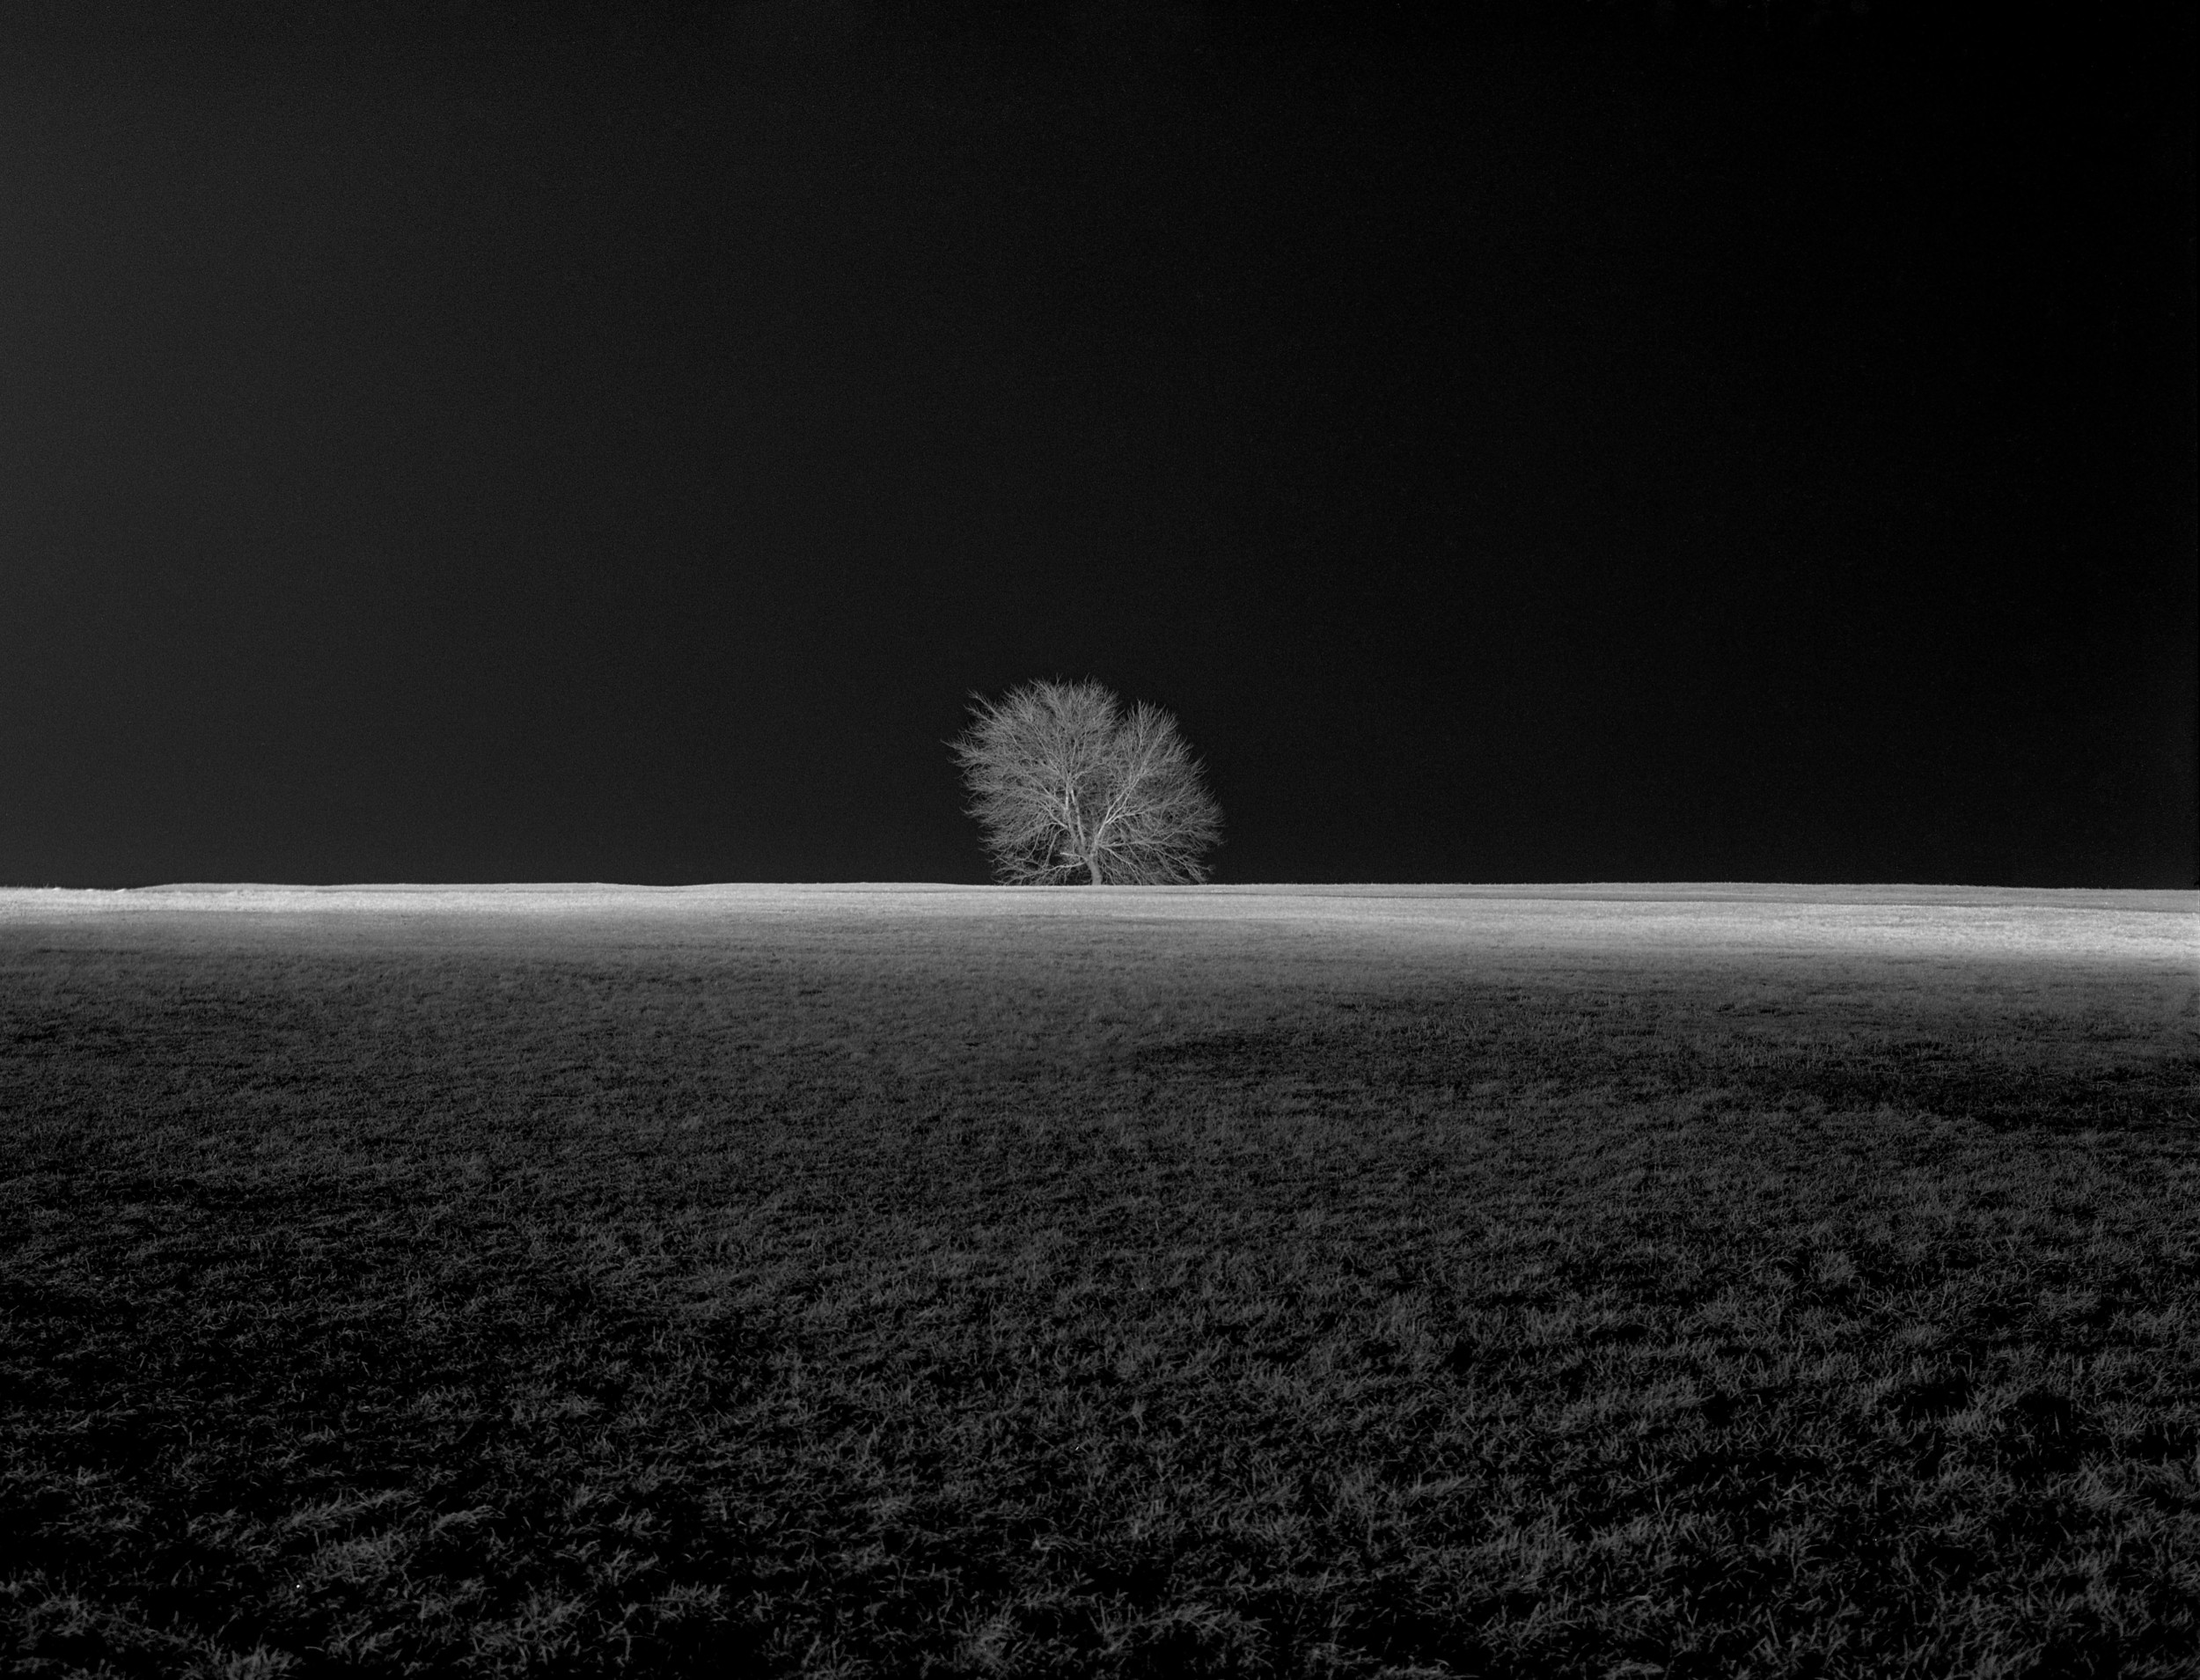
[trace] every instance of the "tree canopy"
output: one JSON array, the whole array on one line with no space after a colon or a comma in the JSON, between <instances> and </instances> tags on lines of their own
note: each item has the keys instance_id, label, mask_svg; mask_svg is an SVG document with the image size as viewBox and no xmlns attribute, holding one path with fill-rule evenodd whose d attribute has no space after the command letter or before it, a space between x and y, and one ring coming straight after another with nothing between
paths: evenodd
<instances>
[{"instance_id":1,"label":"tree canopy","mask_svg":"<svg viewBox=\"0 0 2200 1680\"><path fill-rule=\"evenodd\" d=\"M997 880L1016 884L1194 884L1208 878L1204 855L1221 843L1221 811L1204 784L1203 771L1169 713L1142 701L1128 707L1097 682L1036 681L1012 689L996 701L973 693L974 723L951 745L972 796L969 811L979 823Z\"/></svg>"}]
</instances>

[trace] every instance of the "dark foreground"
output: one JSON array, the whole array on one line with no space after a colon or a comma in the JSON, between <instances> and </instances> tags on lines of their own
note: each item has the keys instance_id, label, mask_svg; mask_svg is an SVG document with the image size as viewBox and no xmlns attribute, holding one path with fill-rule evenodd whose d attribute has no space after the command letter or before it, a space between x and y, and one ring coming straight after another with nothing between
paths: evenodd
<instances>
[{"instance_id":1,"label":"dark foreground","mask_svg":"<svg viewBox=\"0 0 2200 1680\"><path fill-rule=\"evenodd\" d=\"M1629 950L1397 962L1342 935L1140 921L907 921L649 929L253 921L0 927L0 1668L22 1676L563 1674L1576 1676L2189 1675L2200 1619L2200 1150L2192 975L2154 965L1648 958Z\"/></svg>"}]
</instances>

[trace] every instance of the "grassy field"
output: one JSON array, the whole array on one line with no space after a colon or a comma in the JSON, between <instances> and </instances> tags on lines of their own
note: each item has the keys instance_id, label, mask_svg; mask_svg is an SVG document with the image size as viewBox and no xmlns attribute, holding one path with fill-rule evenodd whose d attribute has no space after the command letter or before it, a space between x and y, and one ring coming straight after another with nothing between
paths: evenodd
<instances>
[{"instance_id":1,"label":"grassy field","mask_svg":"<svg viewBox=\"0 0 2200 1680\"><path fill-rule=\"evenodd\" d=\"M21 1676L355 1675L2191 1676L2200 1617L2200 895L1807 889L863 890L0 892L0 1668Z\"/></svg>"}]
</instances>

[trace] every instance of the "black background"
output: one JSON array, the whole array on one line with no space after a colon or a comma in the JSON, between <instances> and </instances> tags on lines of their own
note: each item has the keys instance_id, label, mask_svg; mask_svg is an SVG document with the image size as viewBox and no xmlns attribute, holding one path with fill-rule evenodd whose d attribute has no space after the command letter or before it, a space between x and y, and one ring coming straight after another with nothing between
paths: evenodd
<instances>
[{"instance_id":1,"label":"black background","mask_svg":"<svg viewBox=\"0 0 2200 1680\"><path fill-rule=\"evenodd\" d=\"M1222 881L1703 879L2189 886L2196 873L2195 361L2190 11L1597 4L1455 8L768 4L735 6L10 7L0 55L0 882L984 879L947 750L970 690L1083 675L1172 708L1206 759L1228 821Z\"/></svg>"}]
</instances>

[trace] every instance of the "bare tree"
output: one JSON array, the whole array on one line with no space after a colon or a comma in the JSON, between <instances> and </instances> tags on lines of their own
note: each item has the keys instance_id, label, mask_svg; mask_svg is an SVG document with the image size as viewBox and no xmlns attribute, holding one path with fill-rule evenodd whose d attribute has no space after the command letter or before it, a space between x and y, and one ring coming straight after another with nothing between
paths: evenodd
<instances>
[{"instance_id":1,"label":"bare tree","mask_svg":"<svg viewBox=\"0 0 2200 1680\"><path fill-rule=\"evenodd\" d=\"M1221 842L1221 809L1203 784L1201 769L1169 713L1142 701L1126 710L1114 694L1096 682L1063 683L1041 680L1012 689L997 702L972 694L975 722L951 745L972 796L969 811L979 822L997 880L1016 884L1060 884L1084 877L1093 884L1192 884L1207 878L1201 856Z\"/></svg>"}]
</instances>

